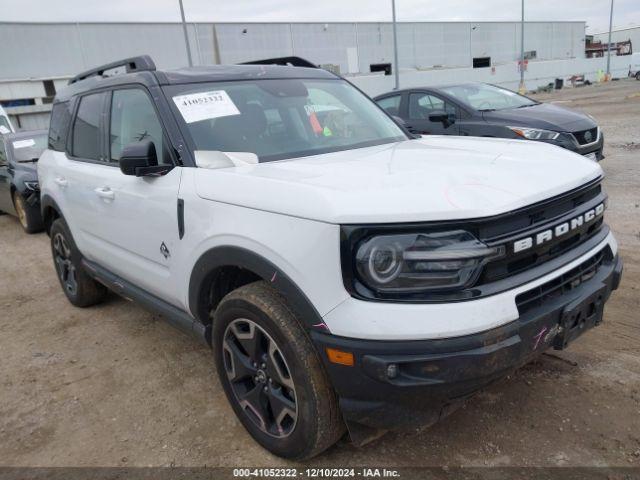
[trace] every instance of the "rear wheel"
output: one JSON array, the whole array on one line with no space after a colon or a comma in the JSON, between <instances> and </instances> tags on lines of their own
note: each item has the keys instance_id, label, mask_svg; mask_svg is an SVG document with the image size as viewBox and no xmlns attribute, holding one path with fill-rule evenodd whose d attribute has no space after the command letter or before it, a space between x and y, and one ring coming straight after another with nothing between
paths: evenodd
<instances>
[{"instance_id":1,"label":"rear wheel","mask_svg":"<svg viewBox=\"0 0 640 480\"><path fill-rule=\"evenodd\" d=\"M640 82L640 71L638 71L635 76L636 80L639 80Z\"/></svg>"},{"instance_id":2,"label":"rear wheel","mask_svg":"<svg viewBox=\"0 0 640 480\"><path fill-rule=\"evenodd\" d=\"M37 207L27 205L24 199L17 190L13 192L13 200L18 219L25 232L30 234L32 233L36 233L43 230L43 226L40 213L37 209Z\"/></svg>"},{"instance_id":3,"label":"rear wheel","mask_svg":"<svg viewBox=\"0 0 640 480\"><path fill-rule=\"evenodd\" d=\"M82 257L75 244L67 225L62 218L58 218L53 223L50 230L51 246L55 269L62 288L69 301L74 305L80 307L87 307L101 302L106 295L107 291L106 287L92 279L86 272L82 264Z\"/></svg>"},{"instance_id":4,"label":"rear wheel","mask_svg":"<svg viewBox=\"0 0 640 480\"><path fill-rule=\"evenodd\" d=\"M282 296L264 282L257 282L239 288L226 296L215 311L213 333L213 347L218 374L228 399L240 421L257 442L276 455L287 458L304 459L317 455L335 443L345 431L339 412L337 399L312 344Z\"/></svg>"}]
</instances>

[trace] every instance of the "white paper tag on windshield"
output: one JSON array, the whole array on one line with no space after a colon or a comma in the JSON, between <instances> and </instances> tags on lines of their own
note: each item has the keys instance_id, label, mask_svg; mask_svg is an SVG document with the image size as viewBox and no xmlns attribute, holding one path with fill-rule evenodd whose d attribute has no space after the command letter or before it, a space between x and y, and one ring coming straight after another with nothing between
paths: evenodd
<instances>
[{"instance_id":1,"label":"white paper tag on windshield","mask_svg":"<svg viewBox=\"0 0 640 480\"><path fill-rule=\"evenodd\" d=\"M10 130L6 127L3 125L1 125L0 128L0 134L5 134L10 133Z\"/></svg>"},{"instance_id":2,"label":"white paper tag on windshield","mask_svg":"<svg viewBox=\"0 0 640 480\"><path fill-rule=\"evenodd\" d=\"M24 148L29 147L35 146L35 140L33 139L27 139L23 140L15 141L13 143L13 148L16 149Z\"/></svg>"},{"instance_id":3,"label":"white paper tag on windshield","mask_svg":"<svg viewBox=\"0 0 640 480\"><path fill-rule=\"evenodd\" d=\"M219 90L178 96L173 97L173 100L184 119L186 123L191 123L203 120L241 114L225 90Z\"/></svg>"}]
</instances>

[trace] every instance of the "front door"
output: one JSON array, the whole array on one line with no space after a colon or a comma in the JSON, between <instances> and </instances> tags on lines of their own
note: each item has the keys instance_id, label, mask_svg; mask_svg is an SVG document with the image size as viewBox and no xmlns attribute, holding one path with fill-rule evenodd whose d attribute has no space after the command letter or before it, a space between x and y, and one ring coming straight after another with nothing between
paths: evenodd
<instances>
[{"instance_id":1,"label":"front door","mask_svg":"<svg viewBox=\"0 0 640 480\"><path fill-rule=\"evenodd\" d=\"M415 92L408 95L408 103L407 123L409 130L415 133L427 135L459 135L459 130L456 121L458 119L456 106L435 95L425 92ZM445 114L450 117L446 120L431 120L429 117L434 114Z\"/></svg>"},{"instance_id":2,"label":"front door","mask_svg":"<svg viewBox=\"0 0 640 480\"><path fill-rule=\"evenodd\" d=\"M76 198L85 200L85 204L77 207L82 213L79 220L86 230L83 243L89 244L90 258L124 279L171 303L178 304L177 290L171 286L172 257L171 253L178 245L177 199L182 169L178 167L161 177L140 177L124 175L118 166L122 150L127 144L150 139L156 147L159 165L174 163L153 102L144 88L126 88L107 93L101 130L107 133L101 147L103 161L90 163L79 162L76 168L83 171L75 177L81 178L84 189Z\"/></svg>"}]
</instances>

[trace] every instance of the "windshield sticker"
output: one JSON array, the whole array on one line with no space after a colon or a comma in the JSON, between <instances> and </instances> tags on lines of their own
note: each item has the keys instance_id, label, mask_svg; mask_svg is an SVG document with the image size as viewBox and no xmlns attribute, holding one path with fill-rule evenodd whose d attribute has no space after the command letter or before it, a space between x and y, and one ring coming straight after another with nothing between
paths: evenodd
<instances>
[{"instance_id":1,"label":"windshield sticker","mask_svg":"<svg viewBox=\"0 0 640 480\"><path fill-rule=\"evenodd\" d=\"M0 134L5 134L10 133L10 130L6 127L4 125L0 125Z\"/></svg>"},{"instance_id":2,"label":"windshield sticker","mask_svg":"<svg viewBox=\"0 0 640 480\"><path fill-rule=\"evenodd\" d=\"M184 119L186 123L192 123L204 120L227 116L239 115L240 112L225 90L219 90L193 94L183 95L173 97L173 100Z\"/></svg>"},{"instance_id":3,"label":"windshield sticker","mask_svg":"<svg viewBox=\"0 0 640 480\"><path fill-rule=\"evenodd\" d=\"M13 148L16 149L31 147L35 146L36 143L34 139L26 139L24 140L14 141L13 144Z\"/></svg>"}]
</instances>

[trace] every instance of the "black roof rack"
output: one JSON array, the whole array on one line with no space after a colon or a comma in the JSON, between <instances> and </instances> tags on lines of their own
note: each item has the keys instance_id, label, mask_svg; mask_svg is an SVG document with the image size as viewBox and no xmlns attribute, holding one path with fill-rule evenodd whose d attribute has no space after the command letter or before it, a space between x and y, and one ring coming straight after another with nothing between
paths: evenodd
<instances>
[{"instance_id":1,"label":"black roof rack","mask_svg":"<svg viewBox=\"0 0 640 480\"><path fill-rule=\"evenodd\" d=\"M125 67L127 73L142 71L155 71L156 67L155 64L149 55L140 55L142 56L133 57L117 61L97 67L79 74L69 80L69 85L86 79L93 76L102 76L106 71L120 67Z\"/></svg>"},{"instance_id":2,"label":"black roof rack","mask_svg":"<svg viewBox=\"0 0 640 480\"><path fill-rule=\"evenodd\" d=\"M318 66L303 58L295 56L290 56L286 57L281 57L259 60L252 61L240 63L242 65L276 65L289 66L300 67L315 68L319 68Z\"/></svg>"}]
</instances>

